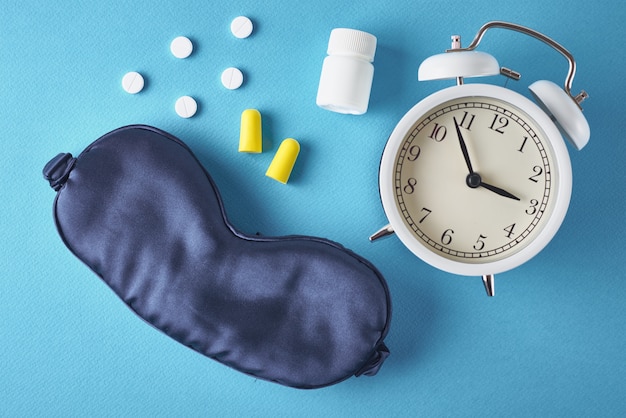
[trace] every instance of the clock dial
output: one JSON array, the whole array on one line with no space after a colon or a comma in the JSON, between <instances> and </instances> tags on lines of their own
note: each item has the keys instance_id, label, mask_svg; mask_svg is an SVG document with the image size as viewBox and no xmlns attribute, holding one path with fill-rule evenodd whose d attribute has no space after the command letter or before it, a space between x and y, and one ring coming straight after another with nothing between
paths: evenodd
<instances>
[{"instance_id":1,"label":"clock dial","mask_svg":"<svg viewBox=\"0 0 626 418\"><path fill-rule=\"evenodd\" d=\"M501 260L521 250L539 234L550 217L559 184L553 149L543 130L527 113L505 101L491 97L470 96L445 101L425 112L408 130L401 139L393 164L392 190L396 207L404 226L421 245L440 256L460 263L479 264Z\"/></svg>"}]
</instances>

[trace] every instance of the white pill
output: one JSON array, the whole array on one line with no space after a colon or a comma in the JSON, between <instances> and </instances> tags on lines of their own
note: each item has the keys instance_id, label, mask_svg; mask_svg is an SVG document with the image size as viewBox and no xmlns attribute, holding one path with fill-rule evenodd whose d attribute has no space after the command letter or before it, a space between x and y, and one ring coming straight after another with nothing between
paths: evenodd
<instances>
[{"instance_id":1,"label":"white pill","mask_svg":"<svg viewBox=\"0 0 626 418\"><path fill-rule=\"evenodd\" d=\"M221 77L221 81L224 86L228 89L232 90L237 89L242 85L243 81L243 74L238 68L230 67L223 71Z\"/></svg>"},{"instance_id":2,"label":"white pill","mask_svg":"<svg viewBox=\"0 0 626 418\"><path fill-rule=\"evenodd\" d=\"M238 16L232 21L231 26L231 31L234 36L241 39L249 37L253 30L253 26L252 22L248 17L244 16Z\"/></svg>"},{"instance_id":3,"label":"white pill","mask_svg":"<svg viewBox=\"0 0 626 418\"><path fill-rule=\"evenodd\" d=\"M176 101L175 106L175 110L178 115L183 118L189 118L195 115L197 108L197 102L192 97L188 96L182 96Z\"/></svg>"},{"instance_id":4,"label":"white pill","mask_svg":"<svg viewBox=\"0 0 626 418\"><path fill-rule=\"evenodd\" d=\"M188 38L183 36L179 36L172 41L170 45L170 49L172 54L176 57L182 59L186 58L191 54L193 50L193 46L191 40Z\"/></svg>"},{"instance_id":5,"label":"white pill","mask_svg":"<svg viewBox=\"0 0 626 418\"><path fill-rule=\"evenodd\" d=\"M124 90L130 94L134 94L139 93L143 89L144 85L144 79L142 75L137 72L132 71L125 74L122 80L122 86Z\"/></svg>"}]
</instances>

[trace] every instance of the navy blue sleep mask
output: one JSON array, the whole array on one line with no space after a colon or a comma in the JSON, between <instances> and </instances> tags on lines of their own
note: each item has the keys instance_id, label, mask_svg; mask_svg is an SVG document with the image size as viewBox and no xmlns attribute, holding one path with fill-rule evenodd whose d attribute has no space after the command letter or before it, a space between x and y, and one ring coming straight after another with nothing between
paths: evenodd
<instances>
[{"instance_id":1,"label":"navy blue sleep mask","mask_svg":"<svg viewBox=\"0 0 626 418\"><path fill-rule=\"evenodd\" d=\"M325 239L305 236L268 237L244 235L228 222L217 188L208 173L184 143L166 132L142 124L118 128L90 144L76 159L70 154L59 154L44 167L44 176L58 192L54 204L54 217L58 231L65 245L88 266L140 317L175 340L196 351L237 370L259 378L298 388L317 388L337 383L352 376L376 374L389 352L383 341L388 331L391 312L389 292L384 278L371 263L337 243Z\"/></svg>"}]
</instances>

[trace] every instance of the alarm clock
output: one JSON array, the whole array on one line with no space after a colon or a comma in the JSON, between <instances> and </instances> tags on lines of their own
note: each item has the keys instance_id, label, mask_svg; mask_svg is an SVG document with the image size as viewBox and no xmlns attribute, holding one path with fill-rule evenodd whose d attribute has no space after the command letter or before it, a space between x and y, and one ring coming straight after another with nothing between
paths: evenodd
<instances>
[{"instance_id":1,"label":"alarm clock","mask_svg":"<svg viewBox=\"0 0 626 418\"><path fill-rule=\"evenodd\" d=\"M494 296L494 276L523 264L541 251L553 238L563 221L570 201L572 186L571 165L564 137L578 150L587 144L590 134L589 126L582 113L581 102L589 96L583 91L575 97L570 90L577 66L572 54L552 39L532 29L508 22L492 21L482 26L469 46L462 49L459 36L453 36L451 49L427 59L419 66L418 80L456 79L456 84L428 96L411 108L395 126L384 148L379 169L380 198L389 224L370 237L371 241L394 233L409 250L425 262L441 270L458 275L481 277L488 295ZM570 65L563 89L547 79L538 81L528 87L539 104L512 90L496 85L464 82L464 78L502 74L519 80L519 72L500 67L495 57L476 49L485 33L492 28L512 30L538 39L561 53Z\"/></svg>"}]
</instances>

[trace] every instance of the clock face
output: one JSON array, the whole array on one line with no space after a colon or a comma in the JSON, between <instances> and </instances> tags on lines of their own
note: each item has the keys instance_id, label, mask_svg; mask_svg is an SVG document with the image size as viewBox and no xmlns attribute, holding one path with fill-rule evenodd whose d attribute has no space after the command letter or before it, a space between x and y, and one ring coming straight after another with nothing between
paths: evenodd
<instances>
[{"instance_id":1,"label":"clock face","mask_svg":"<svg viewBox=\"0 0 626 418\"><path fill-rule=\"evenodd\" d=\"M403 132L393 131L393 150L384 156L381 165L381 194L385 190L383 201L391 223L403 242L420 257L441 269L460 274L492 274L509 269L525 261L545 246L559 227L569 200L569 158L563 163L562 148L558 154L545 127L519 105L528 105L523 101L513 104L509 95L519 95L497 87L506 94L454 95L450 99L434 101L429 107L419 111L408 124L405 118ZM541 122L547 123L549 133L562 143L560 134L551 130L553 123L540 117ZM383 180L383 165L386 172Z\"/></svg>"}]
</instances>

